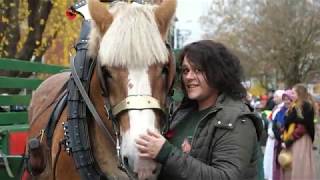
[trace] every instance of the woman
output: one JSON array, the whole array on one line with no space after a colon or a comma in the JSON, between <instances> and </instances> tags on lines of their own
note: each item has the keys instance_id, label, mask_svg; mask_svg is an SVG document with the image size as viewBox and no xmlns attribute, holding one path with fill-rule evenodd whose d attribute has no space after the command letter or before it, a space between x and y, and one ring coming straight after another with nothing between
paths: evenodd
<instances>
[{"instance_id":1,"label":"woman","mask_svg":"<svg viewBox=\"0 0 320 180\"><path fill-rule=\"evenodd\" d=\"M286 113L288 109L291 105L295 97L294 91L290 89L283 92L282 99L283 104L278 112L273 119L272 126L272 130L274 137L274 152L273 159L272 164L273 162L272 168L273 172L272 173L272 180L281 180L281 173L282 171L280 166L278 162L278 158L277 158L282 148L281 145L282 140L281 139L281 134L282 134L284 130L285 122L284 123Z\"/></svg>"},{"instance_id":2,"label":"woman","mask_svg":"<svg viewBox=\"0 0 320 180\"><path fill-rule=\"evenodd\" d=\"M258 174L257 165L259 156L258 149L260 147L258 141L262 127L261 119L251 113L248 107L242 100L246 95L246 89L241 85L242 70L238 58L232 54L222 44L207 40L204 40L188 44L183 50L180 57L180 64L182 72L181 78L182 88L184 92L184 100L171 119L171 125L167 140L157 132L150 131L145 135L136 140L138 149L141 157L152 158L162 164L162 170L160 175L160 179L197 179L202 180L214 179L218 180L235 179L257 179Z\"/></svg>"},{"instance_id":3,"label":"woman","mask_svg":"<svg viewBox=\"0 0 320 180\"><path fill-rule=\"evenodd\" d=\"M273 180L273 175L272 177L273 172L273 168L274 152L275 139L274 134L272 130L272 126L273 122L274 121L277 114L281 109L283 105L282 101L282 97L284 93L284 90L276 90L273 97L273 100L275 104L275 106L272 111L271 118L270 116L270 121L268 125L268 137L265 150L263 162L264 171L264 175L265 179L269 180Z\"/></svg>"},{"instance_id":4,"label":"woman","mask_svg":"<svg viewBox=\"0 0 320 180\"><path fill-rule=\"evenodd\" d=\"M311 96L307 91L306 87L301 84L296 84L293 89L296 97L297 97L293 104L289 109L285 118L285 132L288 132L291 127L294 127L292 134L285 134L282 136L283 142L284 140L283 146L292 152L292 159L291 168L283 168L283 180L291 180L302 179L315 180L315 165L313 151L312 149L315 132L314 123L314 115L315 117L314 104L315 104Z\"/></svg>"}]
</instances>

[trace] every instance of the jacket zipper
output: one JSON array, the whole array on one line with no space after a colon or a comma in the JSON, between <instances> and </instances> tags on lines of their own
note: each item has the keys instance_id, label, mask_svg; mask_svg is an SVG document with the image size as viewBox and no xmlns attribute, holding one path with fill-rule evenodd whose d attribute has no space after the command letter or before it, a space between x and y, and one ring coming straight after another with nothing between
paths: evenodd
<instances>
[{"instance_id":1,"label":"jacket zipper","mask_svg":"<svg viewBox=\"0 0 320 180\"><path fill-rule=\"evenodd\" d=\"M191 143L191 147L190 154L193 149L193 147L195 136L195 134L197 134L199 128L198 127L203 120L207 118L210 114L217 112L218 109L215 108L215 109L209 112L197 123L196 128L193 134Z\"/></svg>"}]
</instances>

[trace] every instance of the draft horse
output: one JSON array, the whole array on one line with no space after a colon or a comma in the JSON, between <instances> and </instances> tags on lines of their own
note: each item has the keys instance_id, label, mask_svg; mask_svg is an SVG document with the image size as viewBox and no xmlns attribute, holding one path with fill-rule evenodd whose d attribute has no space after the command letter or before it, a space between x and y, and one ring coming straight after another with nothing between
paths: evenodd
<instances>
[{"instance_id":1,"label":"draft horse","mask_svg":"<svg viewBox=\"0 0 320 180\"><path fill-rule=\"evenodd\" d=\"M174 79L175 73L175 64L172 53L165 43L171 20L174 15L176 6L176 0L167 0L158 5L152 5L120 2L114 3L108 10L103 3L96 0L92 0L87 3L93 21L89 38L88 53L83 54L85 61L79 64L76 59L71 63L71 72L60 73L45 80L34 93L29 109L29 120L30 128L28 136L29 140L27 147L28 157L28 169L35 179L55 179L59 180L92 179L155 179L160 165L153 160L140 158L134 140L149 129L160 131L164 120L163 116L166 105L166 98Z\"/></svg>"}]
</instances>

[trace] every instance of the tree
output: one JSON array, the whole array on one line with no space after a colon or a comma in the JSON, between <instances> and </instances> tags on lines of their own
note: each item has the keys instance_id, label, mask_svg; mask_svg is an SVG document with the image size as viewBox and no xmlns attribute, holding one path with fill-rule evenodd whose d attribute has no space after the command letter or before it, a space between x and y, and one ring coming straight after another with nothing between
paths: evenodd
<instances>
[{"instance_id":1,"label":"tree","mask_svg":"<svg viewBox=\"0 0 320 180\"><path fill-rule=\"evenodd\" d=\"M65 12L68 6L74 1L70 0L43 0L39 1L31 0L1 0L0 6L1 8L0 15L1 13L0 30L0 57L12 58L29 61L32 59L35 61L40 61L48 48L60 39L66 40L70 43L74 43L75 38L78 36L78 31L80 24L77 22L73 23L69 23L65 15ZM18 72L11 72L9 75L16 76ZM9 72L0 72L4 74Z\"/></svg>"},{"instance_id":2,"label":"tree","mask_svg":"<svg viewBox=\"0 0 320 180\"><path fill-rule=\"evenodd\" d=\"M53 5L51 1L36 1L30 0L26 1L14 0L4 0L5 2L1 4L3 10L1 12L3 19L1 22L0 28L2 33L1 36L1 57L13 57L26 60L31 58L34 50L40 46L41 39L45 26ZM18 42L23 39L24 41L19 51L18 49ZM24 18L27 18L27 27L22 27L25 20ZM27 33L25 38L20 35L23 33ZM19 11L22 11L20 15L19 17ZM21 30L26 30L21 33L20 34Z\"/></svg>"},{"instance_id":3,"label":"tree","mask_svg":"<svg viewBox=\"0 0 320 180\"><path fill-rule=\"evenodd\" d=\"M27 61L44 61L44 63L59 64L63 64L65 65L69 63L70 52L72 52L72 47L78 36L81 19L71 22L65 16L66 9L73 3L73 0L0 0L0 18L0 58L12 58ZM27 77L31 75L31 73L23 73L15 71L0 71L0 76ZM20 89L2 89L0 93L17 93Z\"/></svg>"},{"instance_id":4,"label":"tree","mask_svg":"<svg viewBox=\"0 0 320 180\"><path fill-rule=\"evenodd\" d=\"M270 83L271 79L276 78L277 81L282 81L288 87L300 82L307 82L311 80L315 73L320 73L320 22L319 1L283 0L270 0L266 1L250 0L245 1L232 1L222 8L217 9L214 5L208 16L202 18L203 25L208 28L213 25L215 19L220 20L213 31L208 31L206 36L214 39L218 39L224 42L229 46L241 57L242 61L246 68L246 72L255 77L264 77L264 84Z\"/></svg>"}]
</instances>

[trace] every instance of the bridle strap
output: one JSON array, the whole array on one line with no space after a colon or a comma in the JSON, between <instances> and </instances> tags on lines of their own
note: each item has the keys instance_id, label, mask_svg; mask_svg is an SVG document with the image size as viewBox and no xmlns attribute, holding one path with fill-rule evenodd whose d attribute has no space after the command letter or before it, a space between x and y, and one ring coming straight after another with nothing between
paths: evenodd
<instances>
[{"instance_id":1,"label":"bridle strap","mask_svg":"<svg viewBox=\"0 0 320 180\"><path fill-rule=\"evenodd\" d=\"M72 59L71 64L71 72L74 78L74 81L79 90L80 93L88 108L96 121L103 132L105 136L109 137L112 141L116 148L117 155L118 159L118 164L119 168L125 172L128 176L130 179L134 179L134 175L124 163L121 157L120 139L119 136L120 135L119 131L119 127L116 126L117 122L115 118L112 114L109 101L107 99L106 94L107 96L106 86L105 86L102 81L105 79L101 79L100 83L102 83L103 85L102 89L104 91L102 95L104 96L105 109L107 113L109 119L111 119L113 128L116 137L116 141L113 137L110 132L105 126L103 122L92 103L85 90L76 72L76 70L74 66L74 59ZM103 78L100 65L98 61L97 73L98 72L99 79Z\"/></svg>"},{"instance_id":2,"label":"bridle strap","mask_svg":"<svg viewBox=\"0 0 320 180\"><path fill-rule=\"evenodd\" d=\"M97 72L99 79L98 77L100 84L100 86L102 90L102 96L104 97L108 97L108 93L107 88L105 83L105 79L103 75L102 70L101 62L98 59L97 61Z\"/></svg>"},{"instance_id":3,"label":"bridle strap","mask_svg":"<svg viewBox=\"0 0 320 180\"><path fill-rule=\"evenodd\" d=\"M112 112L112 110L110 102L108 99L109 95L106 84L105 83L105 79L102 72L101 62L98 59L97 61L97 73L100 84L100 86L102 90L102 94L104 102L104 107L106 112L109 119L112 120L114 126L114 123L116 123L116 119ZM117 129L114 128L114 130L117 134Z\"/></svg>"},{"instance_id":4,"label":"bridle strap","mask_svg":"<svg viewBox=\"0 0 320 180\"><path fill-rule=\"evenodd\" d=\"M109 131L105 126L100 116L97 112L87 93L82 84L78 75L77 74L74 64L75 59L74 57L71 61L71 72L73 76L74 80L75 83L78 88L81 95L91 113L99 127L102 131L104 135L110 139L114 145L116 145L116 141L115 140Z\"/></svg>"}]
</instances>

